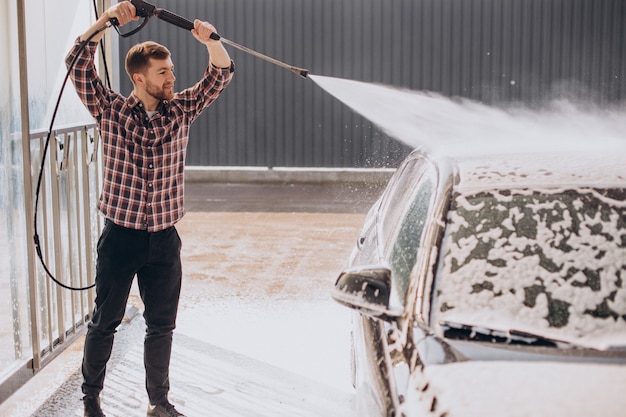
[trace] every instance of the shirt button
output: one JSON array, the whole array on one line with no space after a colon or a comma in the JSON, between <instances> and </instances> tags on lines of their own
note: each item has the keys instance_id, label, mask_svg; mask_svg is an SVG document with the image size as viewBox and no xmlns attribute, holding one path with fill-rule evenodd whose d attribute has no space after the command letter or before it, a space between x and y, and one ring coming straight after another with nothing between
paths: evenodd
<instances>
[{"instance_id":1,"label":"shirt button","mask_svg":"<svg viewBox=\"0 0 626 417\"><path fill-rule=\"evenodd\" d=\"M148 166L151 170L153 168L153 164L149 164Z\"/></svg>"},{"instance_id":2,"label":"shirt button","mask_svg":"<svg viewBox=\"0 0 626 417\"><path fill-rule=\"evenodd\" d=\"M153 186L152 182L151 184L150 182L148 185L149 188L152 188Z\"/></svg>"}]
</instances>

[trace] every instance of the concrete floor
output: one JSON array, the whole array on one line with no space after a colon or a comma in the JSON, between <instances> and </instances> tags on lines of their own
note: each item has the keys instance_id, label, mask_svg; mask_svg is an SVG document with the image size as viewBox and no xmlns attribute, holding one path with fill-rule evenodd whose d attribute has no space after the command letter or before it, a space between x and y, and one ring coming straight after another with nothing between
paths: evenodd
<instances>
[{"instance_id":1,"label":"concrete floor","mask_svg":"<svg viewBox=\"0 0 626 417\"><path fill-rule=\"evenodd\" d=\"M349 330L350 312L329 299L329 291L339 271L344 267L368 209L380 194L383 186L352 183L309 184L258 184L188 183L186 190L188 213L177 227L183 241L184 280L171 367L171 400L189 416L354 416L353 394L349 382ZM27 417L82 416L80 381L82 337L1 406L0 415L7 417ZM119 328L102 398L106 416L144 416L147 399L143 385L142 344L144 324L140 314ZM141 301L135 288L128 303L141 312Z\"/></svg>"}]
</instances>

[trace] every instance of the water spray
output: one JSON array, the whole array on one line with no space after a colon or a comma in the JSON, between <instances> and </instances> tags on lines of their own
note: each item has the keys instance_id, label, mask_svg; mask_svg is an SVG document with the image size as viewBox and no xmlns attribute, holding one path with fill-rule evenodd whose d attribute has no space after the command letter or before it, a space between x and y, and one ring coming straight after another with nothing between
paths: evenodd
<instances>
[{"instance_id":1,"label":"water spray","mask_svg":"<svg viewBox=\"0 0 626 417\"><path fill-rule=\"evenodd\" d=\"M189 31L194 29L194 23L187 19L169 11L155 6L142 0L130 0L136 10L136 16L144 18L143 22L134 30L126 34L120 34L120 36L125 37L132 35L142 29L147 23L150 17L155 16L160 19L181 28ZM309 72L307 69L300 68L283 62L258 52L227 39L214 32L210 37L214 40L219 40L225 44L233 47L261 59L286 69L306 79ZM110 21L115 27L119 26L118 20L114 18Z\"/></svg>"}]
</instances>

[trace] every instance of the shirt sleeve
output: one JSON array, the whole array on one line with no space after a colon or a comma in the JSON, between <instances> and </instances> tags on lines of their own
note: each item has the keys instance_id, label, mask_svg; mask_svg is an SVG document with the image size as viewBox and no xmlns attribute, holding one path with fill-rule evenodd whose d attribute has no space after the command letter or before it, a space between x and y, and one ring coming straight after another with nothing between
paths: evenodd
<instances>
[{"instance_id":1,"label":"shirt sleeve","mask_svg":"<svg viewBox=\"0 0 626 417\"><path fill-rule=\"evenodd\" d=\"M94 57L98 44L95 42L88 42L84 44L77 39L73 47L66 56L65 62L77 94L92 116L98 119L102 113L104 108L108 107L111 99L111 90L105 87L96 70Z\"/></svg>"},{"instance_id":2,"label":"shirt sleeve","mask_svg":"<svg viewBox=\"0 0 626 417\"><path fill-rule=\"evenodd\" d=\"M203 77L195 85L176 94L175 98L181 106L191 121L198 116L217 99L220 94L229 84L232 79L235 68L234 64L231 60L231 66L224 68L220 68L210 64L205 71Z\"/></svg>"}]
</instances>

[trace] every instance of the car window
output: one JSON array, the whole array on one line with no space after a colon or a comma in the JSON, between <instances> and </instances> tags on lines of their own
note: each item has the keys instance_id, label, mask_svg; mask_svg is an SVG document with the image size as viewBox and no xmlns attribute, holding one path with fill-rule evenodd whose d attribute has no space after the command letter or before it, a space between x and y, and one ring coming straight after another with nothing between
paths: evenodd
<instances>
[{"instance_id":1,"label":"car window","mask_svg":"<svg viewBox=\"0 0 626 417\"><path fill-rule=\"evenodd\" d=\"M407 205L411 203L411 197L424 171L424 159L414 159L408 161L401 169L401 171L397 172L392 184L383 197L379 220L380 234L384 243L392 239L397 228L398 223L405 212Z\"/></svg>"},{"instance_id":2,"label":"car window","mask_svg":"<svg viewBox=\"0 0 626 417\"><path fill-rule=\"evenodd\" d=\"M387 241L385 253L392 272L393 287L398 301L404 305L409 284L411 272L416 262L417 252L426 223L435 181L432 173L427 173L418 177L419 181L406 181L410 187L403 188L403 195L397 197L403 199L405 203L397 205L403 209L392 211L395 216L394 220L388 219L387 236Z\"/></svg>"},{"instance_id":3,"label":"car window","mask_svg":"<svg viewBox=\"0 0 626 417\"><path fill-rule=\"evenodd\" d=\"M543 334L559 340L574 341L604 340L606 344L616 343L616 337L626 344L626 188L608 189L586 188L551 190L504 190L466 195L454 194L441 249L442 257L437 271L432 315L437 323L443 320L465 322Z\"/></svg>"}]
</instances>

